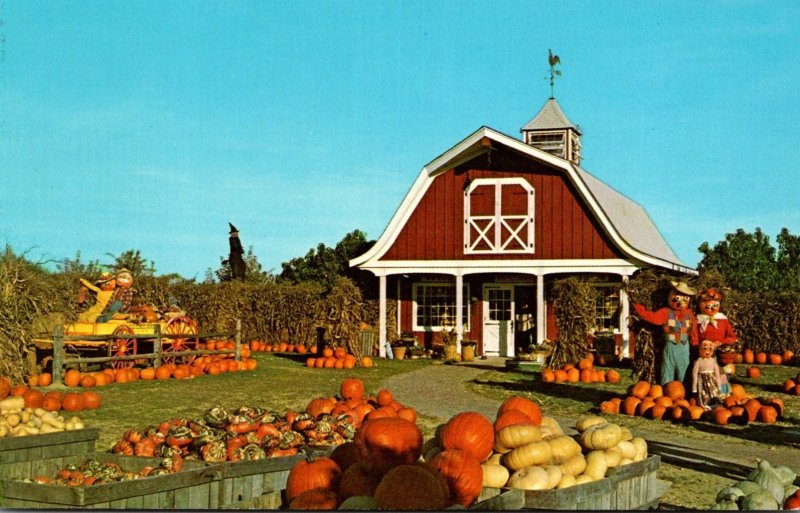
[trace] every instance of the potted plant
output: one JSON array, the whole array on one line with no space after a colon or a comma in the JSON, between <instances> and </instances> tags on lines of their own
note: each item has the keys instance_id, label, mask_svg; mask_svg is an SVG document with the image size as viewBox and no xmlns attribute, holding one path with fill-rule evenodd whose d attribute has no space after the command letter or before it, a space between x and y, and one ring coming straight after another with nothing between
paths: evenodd
<instances>
[{"instance_id":1,"label":"potted plant","mask_svg":"<svg viewBox=\"0 0 800 513\"><path fill-rule=\"evenodd\" d=\"M400 338L391 343L391 346L394 359L400 360L404 359L408 348L407 341L404 341L403 338Z\"/></svg>"},{"instance_id":2,"label":"potted plant","mask_svg":"<svg viewBox=\"0 0 800 513\"><path fill-rule=\"evenodd\" d=\"M469 361L473 361L475 357L475 352L477 345L477 341L473 340L466 339L462 339L461 344L461 353L462 361L468 362Z\"/></svg>"}]
</instances>

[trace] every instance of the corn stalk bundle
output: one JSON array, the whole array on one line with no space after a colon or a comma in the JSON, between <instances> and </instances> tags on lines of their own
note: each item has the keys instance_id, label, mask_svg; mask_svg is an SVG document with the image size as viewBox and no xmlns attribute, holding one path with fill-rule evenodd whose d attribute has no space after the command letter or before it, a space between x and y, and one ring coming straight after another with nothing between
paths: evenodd
<instances>
[{"instance_id":1,"label":"corn stalk bundle","mask_svg":"<svg viewBox=\"0 0 800 513\"><path fill-rule=\"evenodd\" d=\"M662 328L641 320L635 314L631 317L632 321L631 330L635 336L634 358L632 364L632 375L635 380L647 381L653 383L657 381L656 369L660 367L663 347L661 337ZM674 278L662 273L658 273L650 269L645 269L629 280L625 288L631 303L639 303L649 310L654 311L666 305L668 294L672 287L671 282Z\"/></svg>"},{"instance_id":2,"label":"corn stalk bundle","mask_svg":"<svg viewBox=\"0 0 800 513\"><path fill-rule=\"evenodd\" d=\"M346 278L338 278L324 301L324 309L325 317L321 320L331 337L332 342L334 346L342 346L357 357L358 362L361 358L361 348L359 342L359 335L362 322L362 297L360 289L350 280Z\"/></svg>"},{"instance_id":3,"label":"corn stalk bundle","mask_svg":"<svg viewBox=\"0 0 800 513\"><path fill-rule=\"evenodd\" d=\"M575 363L585 356L588 350L587 340L590 331L594 325L594 309L595 289L589 284L573 277L555 281L551 294L551 298L554 303L558 334L548 365L551 368L559 368L568 363Z\"/></svg>"}]
</instances>

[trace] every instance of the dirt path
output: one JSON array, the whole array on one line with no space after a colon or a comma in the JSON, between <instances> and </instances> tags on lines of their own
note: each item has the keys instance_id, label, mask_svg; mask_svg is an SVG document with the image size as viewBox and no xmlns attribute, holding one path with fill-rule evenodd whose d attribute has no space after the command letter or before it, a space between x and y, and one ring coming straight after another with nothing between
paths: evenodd
<instances>
[{"instance_id":1,"label":"dirt path","mask_svg":"<svg viewBox=\"0 0 800 513\"><path fill-rule=\"evenodd\" d=\"M488 371L505 367L505 359L494 357L468 364L450 365L432 365L410 373L399 374L388 379L383 386L391 389L400 402L414 407L419 413L445 421L457 413L464 411L476 411L493 420L500 402L470 393L466 385ZM800 435L795 431L785 430L786 438L797 442L790 445L783 443L765 449L763 444L710 444L687 438L676 439L656 432L649 432L637 427L637 434L647 439L651 453L660 455L663 462L678 466L733 479L742 479L755 467L757 458L766 459L774 464L783 464L800 473ZM566 433L574 433L575 419L556 417Z\"/></svg>"}]
</instances>

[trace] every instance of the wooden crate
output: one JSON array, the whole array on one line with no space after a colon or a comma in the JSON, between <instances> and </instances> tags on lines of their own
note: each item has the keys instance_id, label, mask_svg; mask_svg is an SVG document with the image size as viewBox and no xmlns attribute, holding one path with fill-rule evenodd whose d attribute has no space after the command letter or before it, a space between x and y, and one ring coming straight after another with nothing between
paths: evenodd
<instances>
[{"instance_id":1,"label":"wooden crate","mask_svg":"<svg viewBox=\"0 0 800 513\"><path fill-rule=\"evenodd\" d=\"M84 456L95 451L95 445L99 435L99 431L96 427L63 432L4 438L0 439L0 479L19 479L41 475L51 475L64 466L65 459L75 456Z\"/></svg>"},{"instance_id":2,"label":"wooden crate","mask_svg":"<svg viewBox=\"0 0 800 513\"><path fill-rule=\"evenodd\" d=\"M660 465L660 456L654 455L644 460L610 470L606 477L602 480L556 490L485 489L478 501L471 509L482 510L510 510L531 509L554 510L622 510L655 509L671 483L656 479L656 472Z\"/></svg>"},{"instance_id":3,"label":"wooden crate","mask_svg":"<svg viewBox=\"0 0 800 513\"><path fill-rule=\"evenodd\" d=\"M0 481L2 502L0 506L4 508L49 509L79 508L88 509L217 509L221 471L217 466L196 462L187 461L182 472L161 475L126 481L74 487L60 485L42 484L6 479ZM65 463L79 463L89 458L104 462L118 463L124 470L138 472L144 467L157 465L161 459L122 456L108 453L96 453L65 457Z\"/></svg>"},{"instance_id":4,"label":"wooden crate","mask_svg":"<svg viewBox=\"0 0 800 513\"><path fill-rule=\"evenodd\" d=\"M281 504L281 492L285 489L288 476L291 468L305 457L301 455L290 456L250 461L225 462L212 465L220 471L220 479L218 485L218 507L236 509L277 509Z\"/></svg>"}]
</instances>

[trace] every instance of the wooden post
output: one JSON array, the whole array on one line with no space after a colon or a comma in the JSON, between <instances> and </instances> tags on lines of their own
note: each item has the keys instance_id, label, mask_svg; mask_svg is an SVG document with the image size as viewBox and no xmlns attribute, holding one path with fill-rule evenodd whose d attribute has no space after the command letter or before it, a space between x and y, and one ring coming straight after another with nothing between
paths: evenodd
<instances>
[{"instance_id":1,"label":"wooden post","mask_svg":"<svg viewBox=\"0 0 800 513\"><path fill-rule=\"evenodd\" d=\"M52 383L60 385L62 382L62 368L64 355L63 352L63 341L64 333L63 326L59 324L54 328L53 339L53 354Z\"/></svg>"},{"instance_id":2,"label":"wooden post","mask_svg":"<svg viewBox=\"0 0 800 513\"><path fill-rule=\"evenodd\" d=\"M161 366L162 356L162 344L161 329L160 324L154 324L154 332L156 336L154 343L154 352L156 353L156 357L154 363L156 368Z\"/></svg>"},{"instance_id":3,"label":"wooden post","mask_svg":"<svg viewBox=\"0 0 800 513\"><path fill-rule=\"evenodd\" d=\"M235 345L235 361L241 361L241 319L237 319L236 322Z\"/></svg>"},{"instance_id":4,"label":"wooden post","mask_svg":"<svg viewBox=\"0 0 800 513\"><path fill-rule=\"evenodd\" d=\"M326 327L316 327L317 335L317 349L316 356L322 356L323 350L326 346L325 337Z\"/></svg>"}]
</instances>

